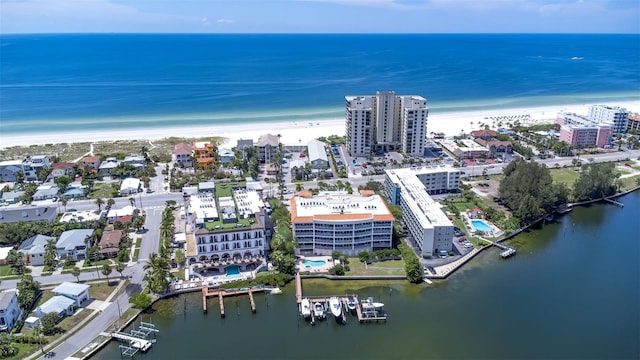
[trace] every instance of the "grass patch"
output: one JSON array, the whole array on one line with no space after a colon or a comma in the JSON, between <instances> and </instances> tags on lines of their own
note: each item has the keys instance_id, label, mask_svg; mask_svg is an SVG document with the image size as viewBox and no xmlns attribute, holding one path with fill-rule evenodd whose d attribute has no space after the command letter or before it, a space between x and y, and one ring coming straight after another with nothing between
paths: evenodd
<instances>
[{"instance_id":1,"label":"grass patch","mask_svg":"<svg viewBox=\"0 0 640 360\"><path fill-rule=\"evenodd\" d=\"M636 175L630 177L619 179L621 186L621 191L627 191L638 186L638 179L640 179L640 175Z\"/></svg>"},{"instance_id":2,"label":"grass patch","mask_svg":"<svg viewBox=\"0 0 640 360\"><path fill-rule=\"evenodd\" d=\"M140 237L136 238L136 240L135 247L138 248L141 246L142 239L143 238Z\"/></svg>"},{"instance_id":3,"label":"grass patch","mask_svg":"<svg viewBox=\"0 0 640 360\"><path fill-rule=\"evenodd\" d=\"M113 193L114 189L111 183L95 183L90 195L93 199L99 198L106 199L111 198ZM105 203L106 205L106 201L105 199Z\"/></svg>"},{"instance_id":4,"label":"grass patch","mask_svg":"<svg viewBox=\"0 0 640 360\"><path fill-rule=\"evenodd\" d=\"M54 273L50 272L43 272L42 271L41 276L50 276Z\"/></svg>"},{"instance_id":5,"label":"grass patch","mask_svg":"<svg viewBox=\"0 0 640 360\"><path fill-rule=\"evenodd\" d=\"M0 276L8 276L13 275L12 268L8 265L2 265L4 266L0 266Z\"/></svg>"},{"instance_id":6,"label":"grass patch","mask_svg":"<svg viewBox=\"0 0 640 360\"><path fill-rule=\"evenodd\" d=\"M18 350L17 354L15 356L4 358L5 359L13 360L24 359L29 355L35 353L36 351L40 351L40 345L36 344L16 343L14 343L14 345Z\"/></svg>"},{"instance_id":7,"label":"grass patch","mask_svg":"<svg viewBox=\"0 0 640 360\"><path fill-rule=\"evenodd\" d=\"M140 248L136 248L134 251L133 261L138 261L140 250Z\"/></svg>"},{"instance_id":8,"label":"grass patch","mask_svg":"<svg viewBox=\"0 0 640 360\"><path fill-rule=\"evenodd\" d=\"M90 297L94 299L99 300L105 301L108 297L113 291L117 285L117 283L112 283L112 285L105 283L97 283L93 284L90 284L89 293ZM111 276L110 279L111 281Z\"/></svg>"},{"instance_id":9,"label":"grass patch","mask_svg":"<svg viewBox=\"0 0 640 360\"><path fill-rule=\"evenodd\" d=\"M381 275L381 276L388 275L406 275L405 268L404 270L405 264L403 260L392 260L376 263L369 265L369 268L366 268L364 263L357 258L349 258L349 266L350 270L344 275L351 276L366 276Z\"/></svg>"},{"instance_id":10,"label":"grass patch","mask_svg":"<svg viewBox=\"0 0 640 360\"><path fill-rule=\"evenodd\" d=\"M186 280L185 275L185 271L183 270L177 270L179 271L171 272L171 276L176 279Z\"/></svg>"},{"instance_id":11,"label":"grass patch","mask_svg":"<svg viewBox=\"0 0 640 360\"><path fill-rule=\"evenodd\" d=\"M90 264L92 265L83 264L83 268L90 268L101 267L106 264L111 266L111 262L108 260L98 260L100 261L95 261Z\"/></svg>"},{"instance_id":12,"label":"grass patch","mask_svg":"<svg viewBox=\"0 0 640 360\"><path fill-rule=\"evenodd\" d=\"M572 168L569 167L567 168L550 169L550 173L554 182L560 182L564 183L569 187L573 186L574 182L580 177L579 173Z\"/></svg>"}]
</instances>

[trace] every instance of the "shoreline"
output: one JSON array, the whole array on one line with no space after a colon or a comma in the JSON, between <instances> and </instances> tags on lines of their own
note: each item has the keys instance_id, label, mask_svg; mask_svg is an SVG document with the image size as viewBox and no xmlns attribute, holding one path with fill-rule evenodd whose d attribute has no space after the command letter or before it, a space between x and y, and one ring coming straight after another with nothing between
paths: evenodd
<instances>
[{"instance_id":1,"label":"shoreline","mask_svg":"<svg viewBox=\"0 0 640 360\"><path fill-rule=\"evenodd\" d=\"M230 148L235 146L237 139L251 139L256 141L260 135L270 133L274 135L280 134L284 145L296 145L323 136L337 135L343 137L345 129L345 118L330 118L290 121L254 122L250 123L219 125L192 125L149 128L133 128L125 130L98 130L63 132L54 132L8 135L0 134L0 149L18 146L42 145L60 143L97 142L107 142L121 140L139 140L152 141L172 137L222 137L226 139L219 147ZM589 106L594 104L577 104L555 105L464 111L444 112L431 111L427 123L427 133L441 132L449 136L481 128L480 123L492 127L498 123L490 117L516 117L520 115L528 115L527 121L521 120L523 124L553 123L559 111L573 112L582 115L587 115ZM630 112L640 112L640 100L617 101L606 102L612 105L624 107ZM507 120L502 121L506 127Z\"/></svg>"}]
</instances>

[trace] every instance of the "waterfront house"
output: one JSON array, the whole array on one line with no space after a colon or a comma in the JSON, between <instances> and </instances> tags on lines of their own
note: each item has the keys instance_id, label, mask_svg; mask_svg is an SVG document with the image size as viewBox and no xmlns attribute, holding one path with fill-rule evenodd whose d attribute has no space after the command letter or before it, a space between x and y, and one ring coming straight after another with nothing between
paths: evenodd
<instances>
[{"instance_id":1,"label":"waterfront house","mask_svg":"<svg viewBox=\"0 0 640 360\"><path fill-rule=\"evenodd\" d=\"M104 176L111 176L111 171L119 165L121 163L117 159L113 157L109 157L99 165L99 172Z\"/></svg>"},{"instance_id":2,"label":"waterfront house","mask_svg":"<svg viewBox=\"0 0 640 360\"><path fill-rule=\"evenodd\" d=\"M56 247L58 255L61 259L65 259L70 256L74 261L84 260L86 257L86 250L87 246L91 246L91 240L87 243L88 239L92 239L94 229L76 229L63 232L57 242Z\"/></svg>"},{"instance_id":3,"label":"waterfront house","mask_svg":"<svg viewBox=\"0 0 640 360\"><path fill-rule=\"evenodd\" d=\"M270 163L272 159L276 154L279 144L279 137L271 134L264 134L266 135L261 135L255 145L258 150L258 158L261 163Z\"/></svg>"},{"instance_id":4,"label":"waterfront house","mask_svg":"<svg viewBox=\"0 0 640 360\"><path fill-rule=\"evenodd\" d=\"M45 246L49 241L54 240L55 242L55 237L47 236L39 234L26 239L22 242L19 247L17 251L25 255L27 264L29 264L32 266L43 266L44 264Z\"/></svg>"},{"instance_id":5,"label":"waterfront house","mask_svg":"<svg viewBox=\"0 0 640 360\"><path fill-rule=\"evenodd\" d=\"M91 169L98 170L100 165L100 157L98 156L88 156L81 159L81 165L85 168Z\"/></svg>"},{"instance_id":6,"label":"waterfront house","mask_svg":"<svg viewBox=\"0 0 640 360\"><path fill-rule=\"evenodd\" d=\"M235 154L232 150L228 149L220 149L218 153L220 161L220 163L225 164L233 162L235 159Z\"/></svg>"},{"instance_id":7,"label":"waterfront house","mask_svg":"<svg viewBox=\"0 0 640 360\"><path fill-rule=\"evenodd\" d=\"M61 319L65 317L73 314L76 302L72 299L65 296L61 296L57 295L59 296L54 296L39 306L34 310L34 314L39 318L41 318L46 315L50 313L57 313Z\"/></svg>"},{"instance_id":8,"label":"waterfront house","mask_svg":"<svg viewBox=\"0 0 640 360\"><path fill-rule=\"evenodd\" d=\"M64 296L74 301L76 307L81 307L82 303L90 299L88 292L90 286L85 284L81 284L72 282L64 282L53 289L54 295L59 296Z\"/></svg>"},{"instance_id":9,"label":"waterfront house","mask_svg":"<svg viewBox=\"0 0 640 360\"><path fill-rule=\"evenodd\" d=\"M22 312L18 305L17 296L17 292L14 288L13 290L6 290L0 293L0 331L5 332L10 332L13 327L20 317Z\"/></svg>"},{"instance_id":10,"label":"waterfront house","mask_svg":"<svg viewBox=\"0 0 640 360\"><path fill-rule=\"evenodd\" d=\"M112 230L110 231L104 231L100 240L98 244L100 254L105 257L112 258L116 256L119 250L119 246L122 235L122 230Z\"/></svg>"},{"instance_id":11,"label":"waterfront house","mask_svg":"<svg viewBox=\"0 0 640 360\"><path fill-rule=\"evenodd\" d=\"M206 169L210 167L214 162L214 145L210 142L203 141L199 142L193 142L193 155L198 169Z\"/></svg>"},{"instance_id":12,"label":"waterfront house","mask_svg":"<svg viewBox=\"0 0 640 360\"><path fill-rule=\"evenodd\" d=\"M193 165L192 159L193 151L192 146L187 143L179 143L174 146L174 150L172 156L172 160L177 164L181 164L185 167L192 167Z\"/></svg>"}]
</instances>

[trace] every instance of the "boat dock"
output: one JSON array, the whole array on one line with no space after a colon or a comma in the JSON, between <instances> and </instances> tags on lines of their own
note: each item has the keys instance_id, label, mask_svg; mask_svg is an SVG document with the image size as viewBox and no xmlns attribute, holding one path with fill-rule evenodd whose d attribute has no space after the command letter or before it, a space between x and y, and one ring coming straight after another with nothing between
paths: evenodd
<instances>
[{"instance_id":1,"label":"boat dock","mask_svg":"<svg viewBox=\"0 0 640 360\"><path fill-rule=\"evenodd\" d=\"M500 256L503 258L507 258L512 256L516 254L516 250L515 249L500 243L489 240L482 238L480 239L491 244L492 245L497 247L503 250L504 251L500 252Z\"/></svg>"},{"instance_id":2,"label":"boat dock","mask_svg":"<svg viewBox=\"0 0 640 360\"><path fill-rule=\"evenodd\" d=\"M300 273L298 272L295 277L296 289L296 300L298 305L300 305L302 300L302 283Z\"/></svg>"},{"instance_id":3,"label":"boat dock","mask_svg":"<svg viewBox=\"0 0 640 360\"><path fill-rule=\"evenodd\" d=\"M355 310L359 323L387 321L387 314L381 309L364 309L362 304L359 301L356 294L346 296L342 295L311 297L306 297L310 302L312 310L314 307L315 303L321 303L330 314L329 305L330 298L337 297L342 305L342 312L341 317L342 323L346 323L347 318L345 313L349 312L347 305L350 296L355 300L356 305ZM311 312L311 323L314 324L317 319L315 318L313 310Z\"/></svg>"},{"instance_id":4,"label":"boat dock","mask_svg":"<svg viewBox=\"0 0 640 360\"><path fill-rule=\"evenodd\" d=\"M218 297L220 309L220 313L221 317L225 317L224 297L242 295L249 294L250 306L252 313L256 313L256 307L254 298L252 294L259 292L263 292L265 291L264 287L243 288L237 289L219 289L211 291L206 287L202 287L203 305L203 311L207 313L207 299L210 297Z\"/></svg>"},{"instance_id":5,"label":"boat dock","mask_svg":"<svg viewBox=\"0 0 640 360\"><path fill-rule=\"evenodd\" d=\"M160 331L151 323L141 322L137 330L131 329L129 334L119 331L114 332L107 334L113 339L126 343L128 345L119 345L121 355L127 355L132 357L139 351L145 352L150 349L152 345L156 340L151 340L147 338L152 332L154 335Z\"/></svg>"},{"instance_id":6,"label":"boat dock","mask_svg":"<svg viewBox=\"0 0 640 360\"><path fill-rule=\"evenodd\" d=\"M603 200L612 204L620 207L624 207L624 204L622 203L609 198L603 198Z\"/></svg>"}]
</instances>

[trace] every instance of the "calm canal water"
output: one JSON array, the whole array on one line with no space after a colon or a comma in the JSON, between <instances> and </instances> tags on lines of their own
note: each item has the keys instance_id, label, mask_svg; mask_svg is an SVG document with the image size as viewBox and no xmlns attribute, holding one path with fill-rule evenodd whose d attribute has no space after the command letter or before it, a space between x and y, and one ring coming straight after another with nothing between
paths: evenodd
<instances>
[{"instance_id":1,"label":"calm canal water","mask_svg":"<svg viewBox=\"0 0 640 360\"><path fill-rule=\"evenodd\" d=\"M640 358L640 350L640 191L620 199L626 206L598 205L577 209L555 223L517 237L509 243L518 249L518 255L508 260L499 259L497 250L485 251L450 278L430 285L411 285L404 282L334 282L322 280L304 280L304 294L313 295L356 293L362 297L371 296L384 303L390 317L386 324L360 324L352 317L346 326L337 325L332 319L313 326L298 319L292 282L281 295L260 295L256 296L257 314L250 313L248 298L225 299L227 319L220 319L216 301L209 300L209 314L203 314L200 295L188 295L159 302L154 307L155 312L142 318L156 324L161 331L157 342L148 353L136 355L137 359L421 359L431 358L538 359L596 359ZM93 358L102 359L121 359L118 344L114 341Z\"/></svg>"}]
</instances>

